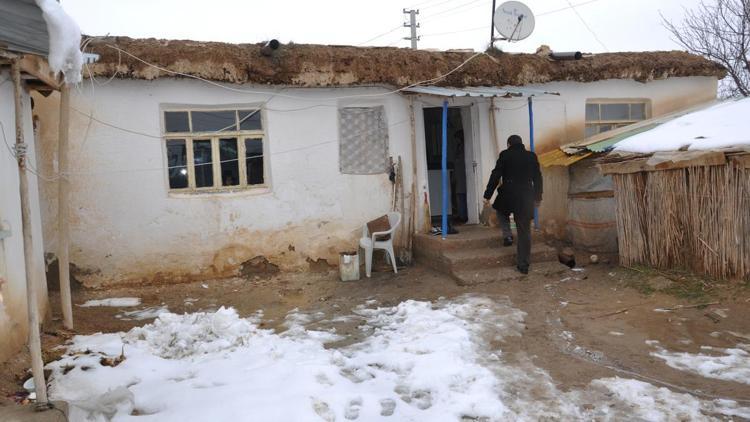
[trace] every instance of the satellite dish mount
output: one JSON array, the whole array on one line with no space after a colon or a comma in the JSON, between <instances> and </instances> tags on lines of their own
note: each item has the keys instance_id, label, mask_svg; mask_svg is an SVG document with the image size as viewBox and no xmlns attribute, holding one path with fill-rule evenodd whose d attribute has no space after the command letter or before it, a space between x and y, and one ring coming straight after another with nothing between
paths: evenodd
<instances>
[{"instance_id":1,"label":"satellite dish mount","mask_svg":"<svg viewBox=\"0 0 750 422\"><path fill-rule=\"evenodd\" d=\"M507 1L496 8L496 0L493 0L493 12L491 32L491 47L494 47L494 41L507 41L509 42L520 41L529 37L532 33L535 27L535 18L530 8L524 4L518 1ZM495 36L496 29L500 37Z\"/></svg>"}]
</instances>

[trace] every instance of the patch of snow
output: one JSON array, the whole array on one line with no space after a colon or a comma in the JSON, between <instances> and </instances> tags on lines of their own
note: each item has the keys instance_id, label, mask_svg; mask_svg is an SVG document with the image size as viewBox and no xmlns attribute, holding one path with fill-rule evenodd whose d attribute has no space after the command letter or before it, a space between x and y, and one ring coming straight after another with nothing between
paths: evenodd
<instances>
[{"instance_id":1,"label":"patch of snow","mask_svg":"<svg viewBox=\"0 0 750 422\"><path fill-rule=\"evenodd\" d=\"M119 314L114 317L123 320L139 320L153 319L157 317L162 314L169 312L167 306L163 305L159 306L150 307L138 310L130 311L126 311Z\"/></svg>"},{"instance_id":2,"label":"patch of snow","mask_svg":"<svg viewBox=\"0 0 750 422\"><path fill-rule=\"evenodd\" d=\"M656 351L649 354L664 360L667 365L676 369L700 375L704 377L750 384L750 353L740 348L723 349L703 346L701 350L717 352L721 355L712 355L700 353L696 354L684 352L672 352L660 347Z\"/></svg>"},{"instance_id":3,"label":"patch of snow","mask_svg":"<svg viewBox=\"0 0 750 422\"><path fill-rule=\"evenodd\" d=\"M281 334L259 328L259 316L241 319L233 309L220 308L216 313L162 314L155 322L124 333L75 336L64 357L48 365L52 372L50 397L70 401L72 421L151 421L168 422L237 420L290 421L372 421L387 418L394 421L521 420L624 420L636 415L648 420L711 419L713 414L742 415L750 412L731 401L710 402L637 381L611 378L597 380L580 390L560 391L551 377L527 356L514 356L511 364L495 345L523 334L525 313L511 306L509 300L467 295L453 300L440 300L435 303L409 300L392 307L357 307L354 318L362 319L369 335L359 343L339 348L327 348L325 340L307 332L305 324L315 325L320 314L291 312L284 322L290 328ZM118 356L123 352L126 358L115 367L99 365L103 356Z\"/></svg>"},{"instance_id":4,"label":"patch of snow","mask_svg":"<svg viewBox=\"0 0 750 422\"><path fill-rule=\"evenodd\" d=\"M49 51L48 62L55 75L62 72L67 83L74 84L81 82L82 78L83 55L80 50L81 40L81 31L76 22L65 12L60 4L54 0L36 0L36 3L43 12L43 17L46 22L49 36Z\"/></svg>"},{"instance_id":5,"label":"patch of snow","mask_svg":"<svg viewBox=\"0 0 750 422\"><path fill-rule=\"evenodd\" d=\"M141 303L141 299L136 297L124 297L120 298L110 298L94 300L88 300L83 304L77 306L81 307L130 307L139 306Z\"/></svg>"},{"instance_id":6,"label":"patch of snow","mask_svg":"<svg viewBox=\"0 0 750 422\"><path fill-rule=\"evenodd\" d=\"M624 333L615 331L611 331L610 330L609 335L616 336L624 336Z\"/></svg>"},{"instance_id":7,"label":"patch of snow","mask_svg":"<svg viewBox=\"0 0 750 422\"><path fill-rule=\"evenodd\" d=\"M729 100L709 108L688 114L667 122L655 128L628 138L616 144L614 150L618 151L649 154L664 151L676 151L686 148L690 150L706 150L742 146L750 146L750 135L747 118L750 114L750 98L738 100Z\"/></svg>"},{"instance_id":8,"label":"patch of snow","mask_svg":"<svg viewBox=\"0 0 750 422\"><path fill-rule=\"evenodd\" d=\"M662 308L657 308L653 310L654 312L663 313L667 313L672 312L671 310Z\"/></svg>"},{"instance_id":9,"label":"patch of snow","mask_svg":"<svg viewBox=\"0 0 750 422\"><path fill-rule=\"evenodd\" d=\"M657 340L646 340L645 343L650 346L657 346L660 342Z\"/></svg>"}]
</instances>

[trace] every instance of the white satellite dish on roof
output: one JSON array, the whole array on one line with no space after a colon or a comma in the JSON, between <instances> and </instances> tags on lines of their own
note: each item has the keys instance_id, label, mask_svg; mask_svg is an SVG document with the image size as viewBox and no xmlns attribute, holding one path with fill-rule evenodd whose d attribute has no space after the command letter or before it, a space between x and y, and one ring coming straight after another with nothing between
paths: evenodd
<instances>
[{"instance_id":1,"label":"white satellite dish on roof","mask_svg":"<svg viewBox=\"0 0 750 422\"><path fill-rule=\"evenodd\" d=\"M509 1L500 5L494 12L493 22L495 27L502 37L498 39L510 41L519 41L525 39L531 35L535 27L535 18L530 8L521 2L515 1Z\"/></svg>"}]
</instances>

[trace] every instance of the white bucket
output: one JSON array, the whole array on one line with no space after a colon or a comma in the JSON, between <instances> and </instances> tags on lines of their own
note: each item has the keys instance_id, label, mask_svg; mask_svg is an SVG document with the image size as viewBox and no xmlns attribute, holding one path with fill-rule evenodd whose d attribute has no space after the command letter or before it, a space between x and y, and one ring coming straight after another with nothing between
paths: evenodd
<instances>
[{"instance_id":1,"label":"white bucket","mask_svg":"<svg viewBox=\"0 0 750 422\"><path fill-rule=\"evenodd\" d=\"M359 261L359 256L357 252L341 252L339 262L340 275L341 281L355 281L360 280L360 274L359 270L360 266Z\"/></svg>"}]
</instances>

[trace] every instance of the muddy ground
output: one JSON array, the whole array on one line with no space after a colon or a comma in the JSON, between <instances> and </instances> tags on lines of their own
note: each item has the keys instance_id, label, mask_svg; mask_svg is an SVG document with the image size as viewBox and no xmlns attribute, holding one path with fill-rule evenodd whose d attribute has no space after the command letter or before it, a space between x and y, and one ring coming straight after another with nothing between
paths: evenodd
<instances>
[{"instance_id":1,"label":"muddy ground","mask_svg":"<svg viewBox=\"0 0 750 422\"><path fill-rule=\"evenodd\" d=\"M177 313L216 309L220 306L233 306L243 317L262 310L266 326L279 330L287 312L295 308L305 311L321 311L330 316L351 314L351 309L374 298L383 306L396 304L406 299L433 300L474 293L509 297L514 306L526 312L526 333L519 340L496 345L508 360L531 358L534 364L546 370L563 390L583 387L596 378L616 376L638 379L704 398L718 397L745 401L750 398L750 385L705 378L670 368L660 359L650 356L654 349L645 342L656 339L667 350L700 353L702 345L729 349L750 340L739 338L735 334L750 334L750 289L746 284L713 282L676 273L665 274L643 269L626 269L610 265L587 265L583 271L551 276L532 275L522 280L468 287L458 287L451 278L422 266L403 269L396 275L383 270L374 273L372 279L346 283L338 281L336 272L281 274L264 277L254 276L175 285L160 285L74 291L74 304L81 304L90 299L133 296L141 298L145 307L166 305L170 311ZM74 306L76 334L123 331L151 320L125 320L115 317L128 309ZM28 355L24 351L0 367L0 400L9 401L8 396L21 389L21 383L27 376ZM72 334L62 329L59 317L59 296L52 292L53 316L44 326L45 362L55 360L62 352L57 346L65 343ZM356 342L360 333L355 323L336 324L337 333L346 336L346 343ZM675 309L667 312L654 310Z\"/></svg>"}]
</instances>

